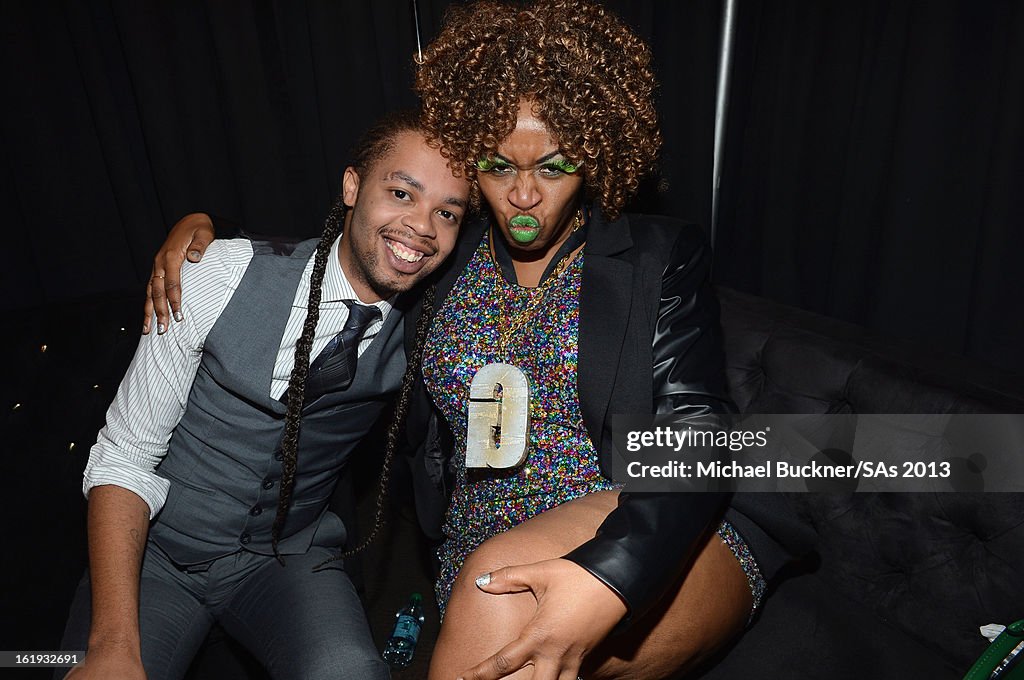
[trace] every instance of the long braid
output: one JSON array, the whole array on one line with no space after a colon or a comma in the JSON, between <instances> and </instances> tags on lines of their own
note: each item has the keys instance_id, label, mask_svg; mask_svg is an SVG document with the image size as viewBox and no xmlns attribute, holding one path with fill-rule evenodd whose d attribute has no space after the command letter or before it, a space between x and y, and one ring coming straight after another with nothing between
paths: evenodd
<instances>
[{"instance_id":1,"label":"long braid","mask_svg":"<svg viewBox=\"0 0 1024 680\"><path fill-rule=\"evenodd\" d=\"M422 365L423 348L433 319L436 285L430 285L424 293L421 314L417 321L415 341L411 356L407 357L407 366L402 379L399 393L386 436L386 448L380 476L374 523L372 530L365 540L356 547L347 551L341 555L329 559L317 565L316 569L342 558L352 556L366 549L386 523L385 508L392 461L402 436L411 396Z\"/></svg>"},{"instance_id":2,"label":"long braid","mask_svg":"<svg viewBox=\"0 0 1024 680\"><path fill-rule=\"evenodd\" d=\"M333 243L341 233L347 208L340 196L329 213L316 251L307 304L307 315L301 335L296 345L295 361L287 390L287 406L282 444L282 475L277 512L272 529L272 545L275 556L283 563L278 546L292 498L296 474L301 417L313 341L319 317L322 284L328 259ZM389 430L387 448L381 476L381 494L377 503L376 525L368 540L356 550L362 550L376 534L383 523L384 494L387 488L391 461L406 414L408 403L422 354L422 344L432 316L433 288L430 289L430 300L424 299L423 313L417 325L417 344L402 382L400 395ZM368 172L373 165L391 151L399 134L405 131L423 133L417 113L410 111L398 111L384 117L366 132L354 151L353 165L360 175Z\"/></svg>"},{"instance_id":3,"label":"long braid","mask_svg":"<svg viewBox=\"0 0 1024 680\"><path fill-rule=\"evenodd\" d=\"M311 352L316 328L319 319L323 280L332 246L341 232L347 208L340 196L328 214L323 232L317 245L307 304L307 314L301 334L297 342L294 358L294 366L291 373L287 390L287 406L282 444L282 473L277 511L272 530L272 545L275 556L283 563L283 559L277 548L291 502L297 466L299 433Z\"/></svg>"}]
</instances>

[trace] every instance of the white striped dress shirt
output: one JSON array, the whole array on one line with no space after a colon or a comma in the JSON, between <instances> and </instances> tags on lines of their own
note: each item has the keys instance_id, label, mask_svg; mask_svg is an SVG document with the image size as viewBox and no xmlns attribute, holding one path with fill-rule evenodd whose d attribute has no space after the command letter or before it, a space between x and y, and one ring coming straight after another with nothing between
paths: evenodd
<instances>
[{"instance_id":1,"label":"white striped dress shirt","mask_svg":"<svg viewBox=\"0 0 1024 680\"><path fill-rule=\"evenodd\" d=\"M185 263L182 272L182 322L172 322L164 335L143 335L135 355L109 409L84 471L83 491L86 497L93 486L113 484L135 492L149 505L151 519L160 511L166 499L170 483L153 472L166 453L171 434L183 415L202 356L204 341L233 295L254 254L250 240L243 239L213 241L200 263ZM349 312L344 300L358 300L338 261L339 239L333 244L325 272L320 313L311 354L311 361L343 327ZM311 255L298 286L274 366L269 395L277 400L284 395L294 363L294 352L305 318L313 260ZM357 349L361 355L381 328L392 307L390 301L375 302L383 317L369 325Z\"/></svg>"}]
</instances>

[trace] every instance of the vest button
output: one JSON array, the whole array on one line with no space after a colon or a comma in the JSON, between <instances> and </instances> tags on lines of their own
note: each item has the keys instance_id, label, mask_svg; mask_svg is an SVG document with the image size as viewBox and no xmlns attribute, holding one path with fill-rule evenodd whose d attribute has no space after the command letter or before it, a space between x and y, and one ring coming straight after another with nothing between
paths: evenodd
<instances>
[{"instance_id":1,"label":"vest button","mask_svg":"<svg viewBox=\"0 0 1024 680\"><path fill-rule=\"evenodd\" d=\"M283 452L279 450L274 453L274 460L279 462L284 460L283 459Z\"/></svg>"},{"instance_id":2,"label":"vest button","mask_svg":"<svg viewBox=\"0 0 1024 680\"><path fill-rule=\"evenodd\" d=\"M241 544L246 545L251 542L251 535L248 533L242 533L239 540Z\"/></svg>"},{"instance_id":3,"label":"vest button","mask_svg":"<svg viewBox=\"0 0 1024 680\"><path fill-rule=\"evenodd\" d=\"M250 509L249 515L254 516L259 516L263 511L262 507L258 506L255 506Z\"/></svg>"},{"instance_id":4,"label":"vest button","mask_svg":"<svg viewBox=\"0 0 1024 680\"><path fill-rule=\"evenodd\" d=\"M262 483L262 488L266 490L271 489L274 485L274 481L269 478L265 478Z\"/></svg>"}]
</instances>

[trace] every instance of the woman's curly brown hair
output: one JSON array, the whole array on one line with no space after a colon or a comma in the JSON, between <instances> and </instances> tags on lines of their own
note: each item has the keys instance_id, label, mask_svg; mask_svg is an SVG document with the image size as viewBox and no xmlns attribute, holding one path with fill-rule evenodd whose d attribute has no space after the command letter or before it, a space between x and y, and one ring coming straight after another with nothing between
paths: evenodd
<instances>
[{"instance_id":1,"label":"woman's curly brown hair","mask_svg":"<svg viewBox=\"0 0 1024 680\"><path fill-rule=\"evenodd\" d=\"M425 50L416 78L416 89L422 100L424 128L442 144L442 152L457 166L464 163L468 177L475 180L477 160L494 154L500 142L515 129L520 98L532 98L536 115L544 121L569 161L582 167L588 193L597 198L607 219L614 220L638 188L640 179L653 168L662 141L653 96L655 84L649 47L618 18L597 4L576 0L539 0L526 5L484 0L449 10L439 37Z\"/></svg>"}]
</instances>

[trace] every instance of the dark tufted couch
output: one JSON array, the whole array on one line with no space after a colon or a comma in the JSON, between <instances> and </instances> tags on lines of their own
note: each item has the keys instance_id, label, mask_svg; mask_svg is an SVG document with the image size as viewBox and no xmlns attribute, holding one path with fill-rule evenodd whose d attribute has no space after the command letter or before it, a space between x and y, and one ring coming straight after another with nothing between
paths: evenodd
<instances>
[{"instance_id":1,"label":"dark tufted couch","mask_svg":"<svg viewBox=\"0 0 1024 680\"><path fill-rule=\"evenodd\" d=\"M977 627L992 622L1007 624L1024 616L1024 494L925 494L893 493L887 494L796 494L785 496L749 494L736 500L755 514L758 503L787 504L804 539L809 536L815 551L775 588L757 622L729 653L703 676L709 680L723 678L917 678L958 680L987 645ZM876 339L859 328L726 289L719 289L728 377L733 398L743 412L757 413L1024 413L1024 381L965 361L931 357L919 348Z\"/></svg>"},{"instance_id":2,"label":"dark tufted couch","mask_svg":"<svg viewBox=\"0 0 1024 680\"><path fill-rule=\"evenodd\" d=\"M814 551L777 584L755 626L701 676L705 678L928 678L957 680L984 648L978 625L1024 618L1024 589L1015 566L1024 563L1024 497L1011 494L902 494L802 495L752 494L740 500L755 514L758 506L782 506L794 518L788 530L812 545ZM138 294L130 293L13 315L13 328L0 341L11 361L9 377L3 381L4 413L0 473L6 481L5 514L11 518L4 561L5 604L0 639L5 649L57 649L71 594L85 564L84 503L80 495L81 471L107 406L135 348L140 320ZM746 412L869 413L1024 412L1024 380L952 358L931 359L917 348L875 339L859 328L720 288L729 378L735 401ZM377 641L385 635L393 612L414 589L429 593L428 564L409 517L397 517L392 530L397 540L380 542L366 558L366 597ZM258 677L251 663L238 661L238 652L222 641L210 645L194 668L192 678ZM396 674L396 679L423 677L427 654L419 653L414 667ZM437 626L435 613L425 632L424 646L429 647ZM372 480L377 468L369 465L361 474Z\"/></svg>"}]
</instances>

